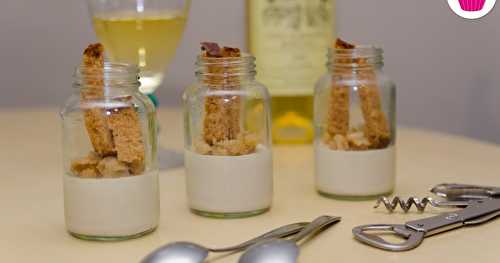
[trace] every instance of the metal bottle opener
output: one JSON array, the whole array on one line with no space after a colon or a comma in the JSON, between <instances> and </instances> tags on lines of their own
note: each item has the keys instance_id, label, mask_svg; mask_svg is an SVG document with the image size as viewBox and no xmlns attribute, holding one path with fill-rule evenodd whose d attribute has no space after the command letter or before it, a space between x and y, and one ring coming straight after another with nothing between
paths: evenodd
<instances>
[{"instance_id":1,"label":"metal bottle opener","mask_svg":"<svg viewBox=\"0 0 500 263\"><path fill-rule=\"evenodd\" d=\"M405 251L413 249L419 246L425 237L426 237L464 226L480 224L491 220L500 215L500 188L465 185L453 184L442 184L433 188L431 191L439 196L445 197L449 200L459 200L458 204L463 205L466 200L466 208L455 212L446 213L428 218L406 222L404 225L398 224L372 224L355 227L352 231L356 239L368 245L385 250L392 251ZM407 240L402 243L391 243L378 236L382 232L388 232Z\"/></svg>"}]
</instances>

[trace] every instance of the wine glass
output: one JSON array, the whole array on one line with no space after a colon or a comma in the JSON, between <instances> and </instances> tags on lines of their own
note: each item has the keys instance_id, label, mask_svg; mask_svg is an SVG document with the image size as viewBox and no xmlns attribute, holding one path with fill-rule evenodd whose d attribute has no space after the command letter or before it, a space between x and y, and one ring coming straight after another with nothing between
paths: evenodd
<instances>
[{"instance_id":1,"label":"wine glass","mask_svg":"<svg viewBox=\"0 0 500 263\"><path fill-rule=\"evenodd\" d=\"M141 70L141 83L140 92L150 95L161 85L166 67L174 57L176 49L180 41L185 27L190 6L191 0L87 0L89 11L94 29L99 40L106 48L108 59L115 62L120 62L138 65Z\"/></svg>"}]
</instances>

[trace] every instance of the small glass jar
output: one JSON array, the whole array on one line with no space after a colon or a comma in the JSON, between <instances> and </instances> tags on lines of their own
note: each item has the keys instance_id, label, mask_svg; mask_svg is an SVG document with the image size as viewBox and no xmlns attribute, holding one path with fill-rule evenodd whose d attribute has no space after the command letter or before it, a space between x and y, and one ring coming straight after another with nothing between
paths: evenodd
<instances>
[{"instance_id":1,"label":"small glass jar","mask_svg":"<svg viewBox=\"0 0 500 263\"><path fill-rule=\"evenodd\" d=\"M155 109L151 101L138 91L139 84L137 67L125 64L107 63L99 69L80 66L74 75L73 94L66 102L61 114L63 127L63 150L64 174L63 179L65 218L68 232L78 238L90 240L124 240L138 237L154 231L158 225L159 211L156 117Z\"/></svg>"},{"instance_id":2,"label":"small glass jar","mask_svg":"<svg viewBox=\"0 0 500 263\"><path fill-rule=\"evenodd\" d=\"M270 128L270 98L266 88L255 81L255 58L243 53L241 57L224 57L218 58L199 56L197 60L197 82L186 89L183 95L185 120L185 159L187 194L190 208L194 213L204 216L222 218L237 218L257 215L268 211L271 205L273 189L273 176Z\"/></svg>"},{"instance_id":3,"label":"small glass jar","mask_svg":"<svg viewBox=\"0 0 500 263\"><path fill-rule=\"evenodd\" d=\"M367 199L389 194L393 191L395 184L396 93L394 83L382 72L383 62L383 50L370 46L359 46L352 49L331 49L329 53L329 73L322 77L318 83L315 92L315 173L317 190L323 195L334 198L347 199Z\"/></svg>"}]
</instances>

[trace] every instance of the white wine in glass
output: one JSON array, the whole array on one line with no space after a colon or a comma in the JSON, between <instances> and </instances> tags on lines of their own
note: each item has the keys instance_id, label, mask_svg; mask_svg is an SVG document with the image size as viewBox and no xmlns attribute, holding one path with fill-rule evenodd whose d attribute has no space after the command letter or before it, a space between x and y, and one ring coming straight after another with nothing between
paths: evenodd
<instances>
[{"instance_id":1,"label":"white wine in glass","mask_svg":"<svg viewBox=\"0 0 500 263\"><path fill-rule=\"evenodd\" d=\"M104 45L107 51L108 57L111 61L135 64L141 68L141 91L146 94L151 94L161 85L165 69L173 58L177 47L181 39L186 23L190 2L185 0L89 0L89 8L91 12L93 25L98 38Z\"/></svg>"}]
</instances>

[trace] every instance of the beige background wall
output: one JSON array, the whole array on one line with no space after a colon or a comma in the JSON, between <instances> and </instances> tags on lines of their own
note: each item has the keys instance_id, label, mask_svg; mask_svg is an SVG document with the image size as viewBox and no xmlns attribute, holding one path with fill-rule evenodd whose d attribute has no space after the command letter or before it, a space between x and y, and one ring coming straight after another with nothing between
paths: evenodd
<instances>
[{"instance_id":1,"label":"beige background wall","mask_svg":"<svg viewBox=\"0 0 500 263\"><path fill-rule=\"evenodd\" d=\"M486 17L477 21L467 21L453 14L444 0L338 0L338 30L343 37L359 42L380 44L386 50L386 71L398 84L399 123L460 134L500 143L500 4ZM74 65L78 63L81 50L87 43L95 39L89 23L84 0L3 0L0 11L0 110L15 107L29 107L43 105L59 105L71 91L71 76ZM193 60L200 41L205 40L219 41L228 45L245 46L245 5L243 0L194 0L190 20L180 49L174 62L170 68L166 84L159 92L162 105L179 105L182 89L193 80Z\"/></svg>"}]
</instances>

